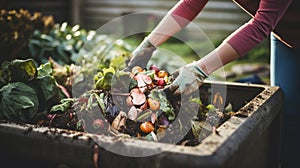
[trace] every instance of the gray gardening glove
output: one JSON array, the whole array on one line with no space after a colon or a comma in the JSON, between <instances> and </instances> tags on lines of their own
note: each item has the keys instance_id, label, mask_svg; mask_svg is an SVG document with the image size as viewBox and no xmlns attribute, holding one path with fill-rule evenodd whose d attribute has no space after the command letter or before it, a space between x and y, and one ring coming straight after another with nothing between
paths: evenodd
<instances>
[{"instance_id":1,"label":"gray gardening glove","mask_svg":"<svg viewBox=\"0 0 300 168\"><path fill-rule=\"evenodd\" d=\"M189 64L182 67L175 71L172 75L174 78L173 83L163 89L165 93L169 98L173 98L177 97L181 95L188 95L195 91L199 89L199 88L202 84L204 79L206 79L208 76L198 65L196 62Z\"/></svg>"},{"instance_id":2,"label":"gray gardening glove","mask_svg":"<svg viewBox=\"0 0 300 168\"><path fill-rule=\"evenodd\" d=\"M156 48L146 37L141 43L132 53L131 59L130 60L128 64L128 67L124 70L128 71L132 71L130 70L135 66L139 66L143 68L146 68L146 66Z\"/></svg>"}]
</instances>

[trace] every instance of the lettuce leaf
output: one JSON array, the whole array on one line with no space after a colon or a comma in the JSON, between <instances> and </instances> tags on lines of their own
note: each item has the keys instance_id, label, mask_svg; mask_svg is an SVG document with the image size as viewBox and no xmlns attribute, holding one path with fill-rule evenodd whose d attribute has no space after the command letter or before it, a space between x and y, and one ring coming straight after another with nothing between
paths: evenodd
<instances>
[{"instance_id":1,"label":"lettuce leaf","mask_svg":"<svg viewBox=\"0 0 300 168\"><path fill-rule=\"evenodd\" d=\"M0 75L0 87L1 87L11 82L28 82L34 79L37 75L37 69L32 59L22 60L17 59L10 62L6 61L1 64Z\"/></svg>"},{"instance_id":2,"label":"lettuce leaf","mask_svg":"<svg viewBox=\"0 0 300 168\"><path fill-rule=\"evenodd\" d=\"M21 82L16 82L14 83L10 83L6 85L0 89L1 97L0 110L1 116L8 120L12 121L21 122L19 121L27 122L31 121L35 116L38 111L39 103L38 98L34 89L27 85Z\"/></svg>"},{"instance_id":3,"label":"lettuce leaf","mask_svg":"<svg viewBox=\"0 0 300 168\"><path fill-rule=\"evenodd\" d=\"M22 60L17 60L19 59L11 61L9 68L11 72L11 76L12 82L25 82L30 81L35 78L37 77L37 69L35 64L33 60L32 59Z\"/></svg>"},{"instance_id":4,"label":"lettuce leaf","mask_svg":"<svg viewBox=\"0 0 300 168\"><path fill-rule=\"evenodd\" d=\"M27 122L34 118L37 112L48 112L52 106L56 104L63 98L65 98L65 96L57 85L55 78L52 75L53 70L50 63L43 64L37 68L31 58L26 60L14 60L10 62L4 62L1 67L0 74L0 82L1 86L0 97L1 98L0 117L11 121L23 122Z\"/></svg>"}]
</instances>

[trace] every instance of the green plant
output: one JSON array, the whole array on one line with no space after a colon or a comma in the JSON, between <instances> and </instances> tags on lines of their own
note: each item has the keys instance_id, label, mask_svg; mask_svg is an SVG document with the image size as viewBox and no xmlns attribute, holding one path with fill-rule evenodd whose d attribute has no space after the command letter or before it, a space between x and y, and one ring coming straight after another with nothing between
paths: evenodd
<instances>
[{"instance_id":1,"label":"green plant","mask_svg":"<svg viewBox=\"0 0 300 168\"><path fill-rule=\"evenodd\" d=\"M98 35L96 34L92 36L93 38L87 40L85 44L77 54L76 64L68 64L60 65L53 59L48 60L53 68L53 75L58 83L66 88L71 92L72 87L77 89L86 88L102 87L107 84L105 82L103 83L102 77L109 78L110 73L103 72L107 69L124 69L129 57L128 53L132 50L130 46L125 42L106 35ZM91 78L95 80L95 84L90 80Z\"/></svg>"},{"instance_id":2,"label":"green plant","mask_svg":"<svg viewBox=\"0 0 300 168\"><path fill-rule=\"evenodd\" d=\"M6 119L11 121L22 122L34 122L36 117L38 113L46 112L47 113L53 105L58 103L62 98L66 97L63 93L61 89L57 84L55 80L52 75L52 69L50 64L44 64L37 68L34 63L32 59L26 60L14 60L10 62L4 62L0 70L0 81L1 86L0 93L0 119Z\"/></svg>"},{"instance_id":3,"label":"green plant","mask_svg":"<svg viewBox=\"0 0 300 168\"><path fill-rule=\"evenodd\" d=\"M56 24L53 28L49 33L45 33L39 30L35 30L29 42L28 46L27 51L23 52L25 53L23 57L28 57L32 58L39 64L46 63L50 57L57 62L62 65L66 64L70 64L76 62L77 57L80 50L86 41L94 35L94 31L87 31L84 29L80 29L79 25L72 26L65 22L61 24Z\"/></svg>"},{"instance_id":4,"label":"green plant","mask_svg":"<svg viewBox=\"0 0 300 168\"><path fill-rule=\"evenodd\" d=\"M0 31L1 29L0 38L1 38L0 43L0 63L6 60L8 61L17 58L22 51L27 45L30 37L34 31L34 30L38 30L42 32L47 33L54 25L54 20L52 16L42 16L41 13L36 13L32 14L27 10L22 9L18 10L9 10L9 11L2 9L0 12Z\"/></svg>"}]
</instances>

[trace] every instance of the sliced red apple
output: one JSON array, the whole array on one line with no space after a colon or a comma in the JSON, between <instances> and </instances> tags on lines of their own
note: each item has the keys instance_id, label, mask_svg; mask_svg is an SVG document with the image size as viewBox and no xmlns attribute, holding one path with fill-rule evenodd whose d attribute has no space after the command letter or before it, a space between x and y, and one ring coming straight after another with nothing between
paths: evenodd
<instances>
[{"instance_id":1,"label":"sliced red apple","mask_svg":"<svg viewBox=\"0 0 300 168\"><path fill-rule=\"evenodd\" d=\"M152 83L152 81L151 77L145 74L140 73L136 75L135 78L138 82L138 86L140 82L141 87L142 85L143 87L146 83L148 85Z\"/></svg>"},{"instance_id":2,"label":"sliced red apple","mask_svg":"<svg viewBox=\"0 0 300 168\"><path fill-rule=\"evenodd\" d=\"M142 87L146 86L146 84L143 79L141 74L138 74L134 76L134 78L137 82L138 84L137 85L138 87Z\"/></svg>"},{"instance_id":3,"label":"sliced red apple","mask_svg":"<svg viewBox=\"0 0 300 168\"><path fill-rule=\"evenodd\" d=\"M149 85L153 82L152 81L151 77L145 74L142 74L142 78L144 82L148 85Z\"/></svg>"},{"instance_id":4,"label":"sliced red apple","mask_svg":"<svg viewBox=\"0 0 300 168\"><path fill-rule=\"evenodd\" d=\"M126 99L126 104L129 106L133 106L132 99L133 98L129 95Z\"/></svg>"},{"instance_id":5,"label":"sliced red apple","mask_svg":"<svg viewBox=\"0 0 300 168\"><path fill-rule=\"evenodd\" d=\"M133 105L129 110L127 114L129 119L134 120L136 120L137 116L137 110Z\"/></svg>"},{"instance_id":6,"label":"sliced red apple","mask_svg":"<svg viewBox=\"0 0 300 168\"><path fill-rule=\"evenodd\" d=\"M131 98L132 96L132 101L133 105L141 105L145 103L146 102L146 98L145 94L138 89L139 88L135 88L130 91Z\"/></svg>"}]
</instances>

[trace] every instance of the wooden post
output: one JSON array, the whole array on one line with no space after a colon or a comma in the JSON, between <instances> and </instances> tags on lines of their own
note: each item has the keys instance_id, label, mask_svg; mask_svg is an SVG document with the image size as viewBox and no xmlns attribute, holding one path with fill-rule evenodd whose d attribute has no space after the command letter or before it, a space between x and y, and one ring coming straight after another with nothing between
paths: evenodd
<instances>
[{"instance_id":1,"label":"wooden post","mask_svg":"<svg viewBox=\"0 0 300 168\"><path fill-rule=\"evenodd\" d=\"M71 22L73 25L78 24L82 23L80 22L81 20L80 16L81 14L80 15L81 11L81 0L70 0L71 10L70 18Z\"/></svg>"}]
</instances>

